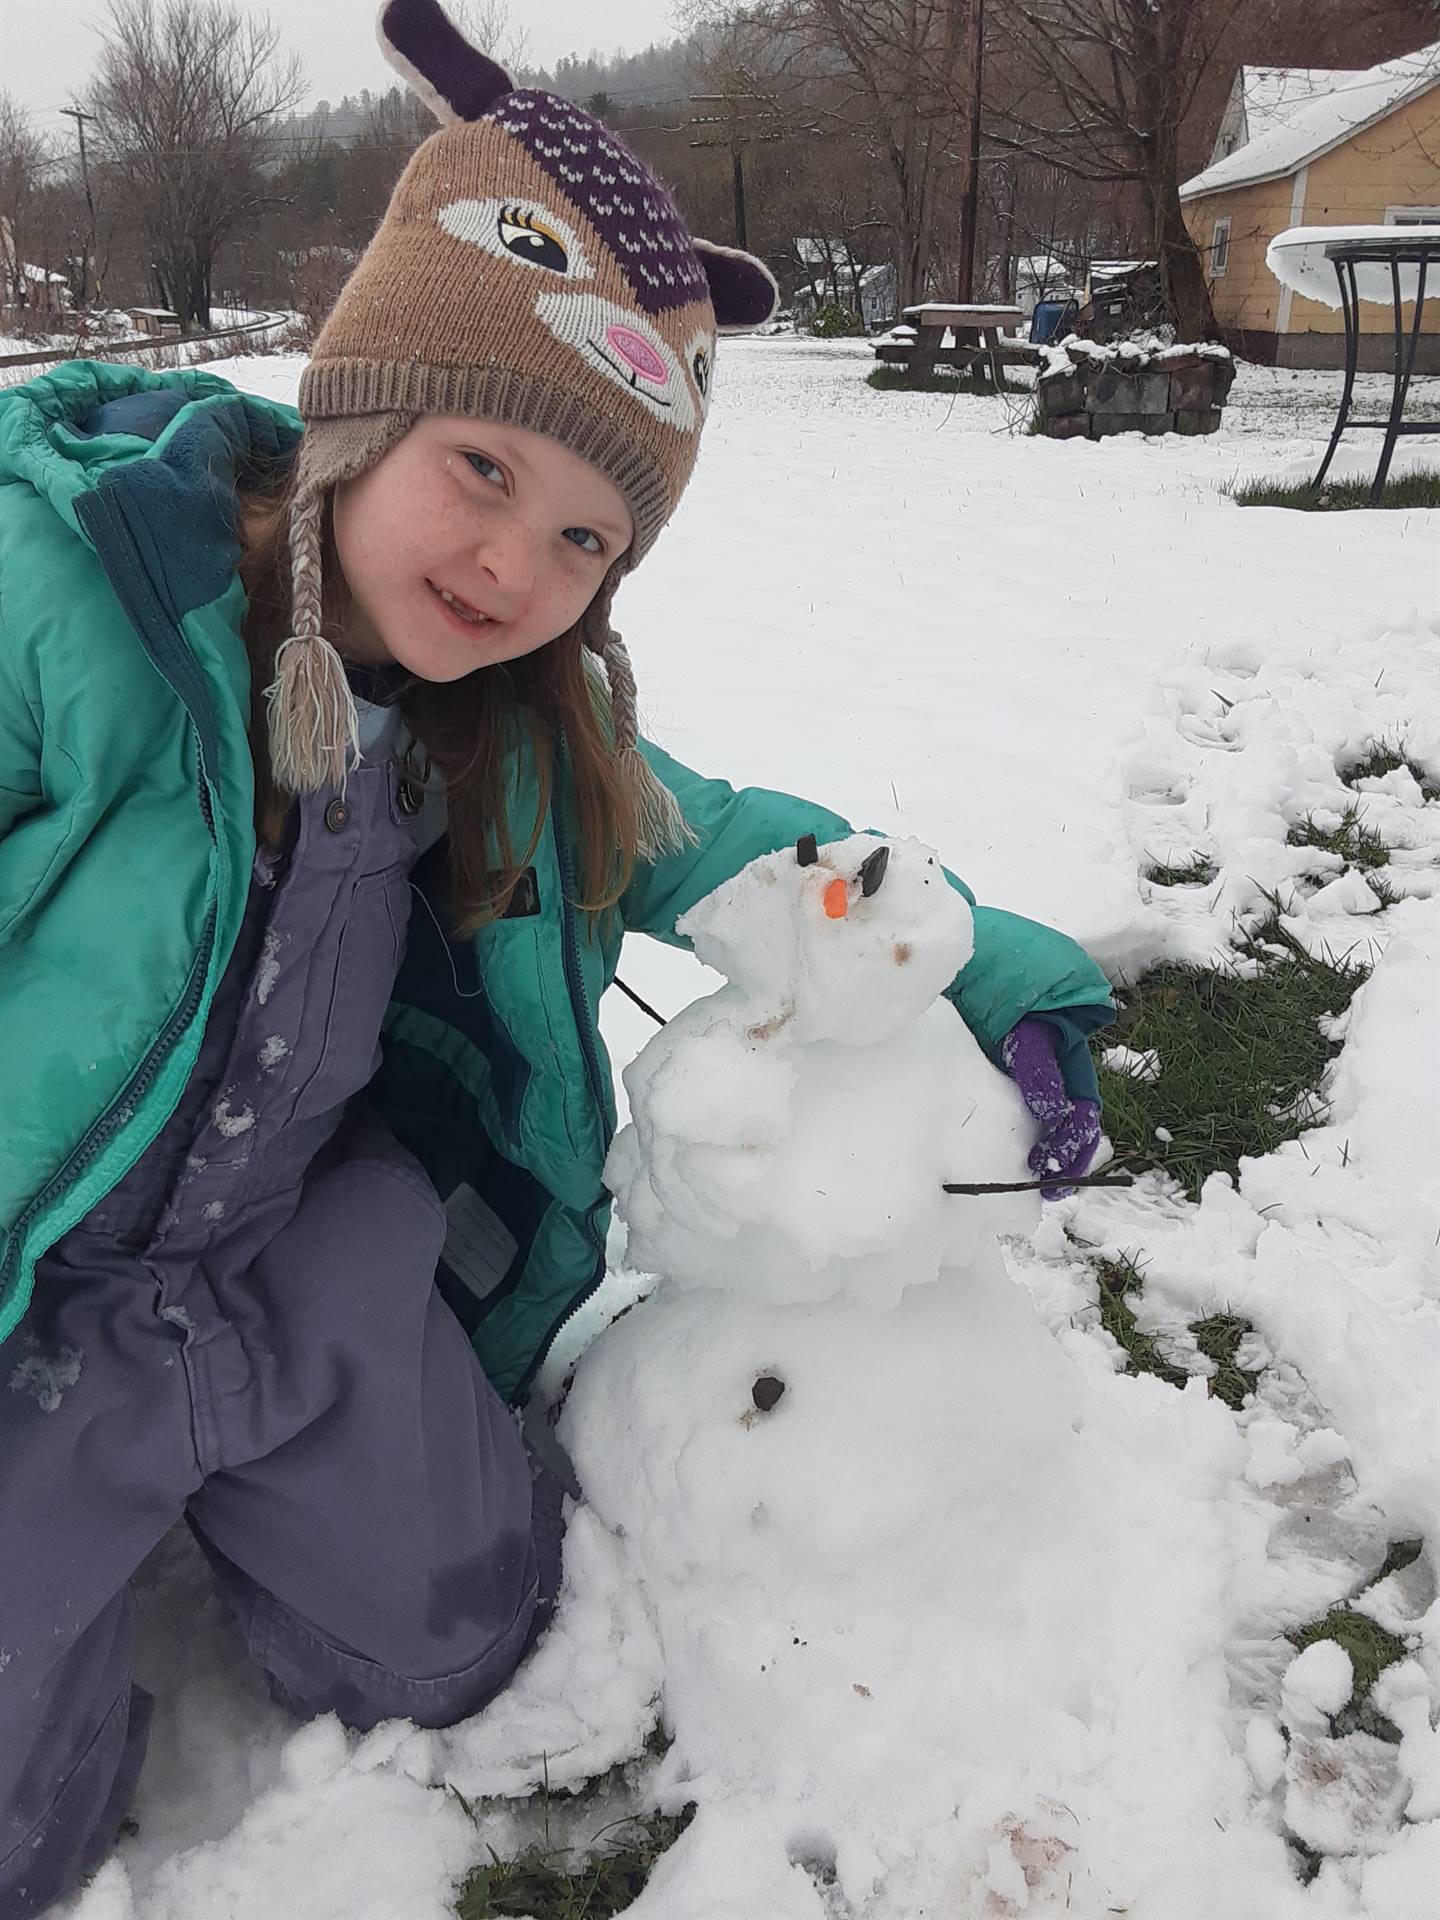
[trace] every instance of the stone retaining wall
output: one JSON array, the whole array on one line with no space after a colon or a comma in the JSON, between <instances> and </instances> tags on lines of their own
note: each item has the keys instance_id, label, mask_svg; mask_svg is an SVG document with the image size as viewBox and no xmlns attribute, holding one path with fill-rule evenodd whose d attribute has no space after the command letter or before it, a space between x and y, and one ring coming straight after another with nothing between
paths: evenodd
<instances>
[{"instance_id":1,"label":"stone retaining wall","mask_svg":"<svg viewBox=\"0 0 1440 1920\"><path fill-rule=\"evenodd\" d=\"M1058 348L1047 350L1037 385L1038 429L1051 438L1099 438L1122 432L1204 434L1216 431L1236 370L1229 352L1218 346L1140 348L1129 342L1113 349L1072 338Z\"/></svg>"}]
</instances>

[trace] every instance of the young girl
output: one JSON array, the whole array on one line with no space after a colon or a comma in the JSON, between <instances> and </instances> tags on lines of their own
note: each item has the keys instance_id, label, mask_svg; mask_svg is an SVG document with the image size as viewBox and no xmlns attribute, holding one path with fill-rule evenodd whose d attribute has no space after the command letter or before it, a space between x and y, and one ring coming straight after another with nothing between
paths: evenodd
<instances>
[{"instance_id":1,"label":"young girl","mask_svg":"<svg viewBox=\"0 0 1440 1920\"><path fill-rule=\"evenodd\" d=\"M603 1279L612 1088L595 1015L627 929L671 940L685 910L761 852L850 828L810 802L699 777L636 736L634 678L608 614L617 581L646 555L688 481L709 399L715 328L763 322L777 295L758 261L693 239L646 167L577 107L511 84L461 40L430 0L391 0L381 27L388 53L445 124L412 158L381 226L318 339L295 413L208 376L76 363L0 397L0 1331L7 1338L0 1430L0 1912L32 1916L89 1870L113 1839L142 1759L149 1699L130 1684L130 1575L179 1516L187 1518L277 1698L298 1714L443 1725L477 1711L511 1675L559 1584L560 1490L528 1454L514 1418L559 1327ZM1031 922L977 908L975 955L951 990L956 1007L1038 1115L1037 1172L1083 1172L1099 1134L1084 1032L1110 1017L1105 979L1072 942Z\"/></svg>"}]
</instances>

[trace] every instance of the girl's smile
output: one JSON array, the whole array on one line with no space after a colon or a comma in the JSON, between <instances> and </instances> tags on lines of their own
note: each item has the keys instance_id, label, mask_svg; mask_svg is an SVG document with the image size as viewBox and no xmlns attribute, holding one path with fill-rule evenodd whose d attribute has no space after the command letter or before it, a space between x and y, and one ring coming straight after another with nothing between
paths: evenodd
<instances>
[{"instance_id":1,"label":"girl's smile","mask_svg":"<svg viewBox=\"0 0 1440 1920\"><path fill-rule=\"evenodd\" d=\"M437 586L434 581L426 582L439 599L446 613L466 626L475 629L490 627L496 624L492 617L477 609L445 588Z\"/></svg>"}]
</instances>

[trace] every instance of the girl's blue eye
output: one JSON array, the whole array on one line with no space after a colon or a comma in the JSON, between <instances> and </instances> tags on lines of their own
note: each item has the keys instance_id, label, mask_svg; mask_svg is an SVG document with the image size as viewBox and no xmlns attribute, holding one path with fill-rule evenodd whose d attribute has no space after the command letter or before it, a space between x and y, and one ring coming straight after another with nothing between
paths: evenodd
<instances>
[{"instance_id":1,"label":"girl's blue eye","mask_svg":"<svg viewBox=\"0 0 1440 1920\"><path fill-rule=\"evenodd\" d=\"M577 527L565 529L565 537L583 551L602 556L606 550L602 539L589 528ZM504 488L504 475L496 461L480 452L466 450L465 457L482 478L487 477L486 469L491 469L500 478L495 483Z\"/></svg>"}]
</instances>

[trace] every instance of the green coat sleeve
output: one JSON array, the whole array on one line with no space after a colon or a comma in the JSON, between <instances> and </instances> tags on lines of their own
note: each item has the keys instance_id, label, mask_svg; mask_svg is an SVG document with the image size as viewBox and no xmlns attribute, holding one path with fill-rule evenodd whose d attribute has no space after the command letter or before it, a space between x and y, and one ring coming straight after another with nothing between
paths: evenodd
<instances>
[{"instance_id":1,"label":"green coat sleeve","mask_svg":"<svg viewBox=\"0 0 1440 1920\"><path fill-rule=\"evenodd\" d=\"M1085 1035L1114 1018L1109 986L1099 966L1068 936L1017 915L978 905L966 884L947 869L947 879L974 908L975 947L972 956L947 993L987 1054L998 1063L1000 1043L1025 1015L1054 1016L1059 1059L1071 1097L1098 1097ZM736 789L688 769L649 742L641 742L642 751L659 778L675 793L698 844L638 869L621 903L624 925L681 947L689 944L676 931L676 920L755 858L794 843L803 834L814 833L820 842L846 837L856 830L840 815L795 796L759 788Z\"/></svg>"}]
</instances>

